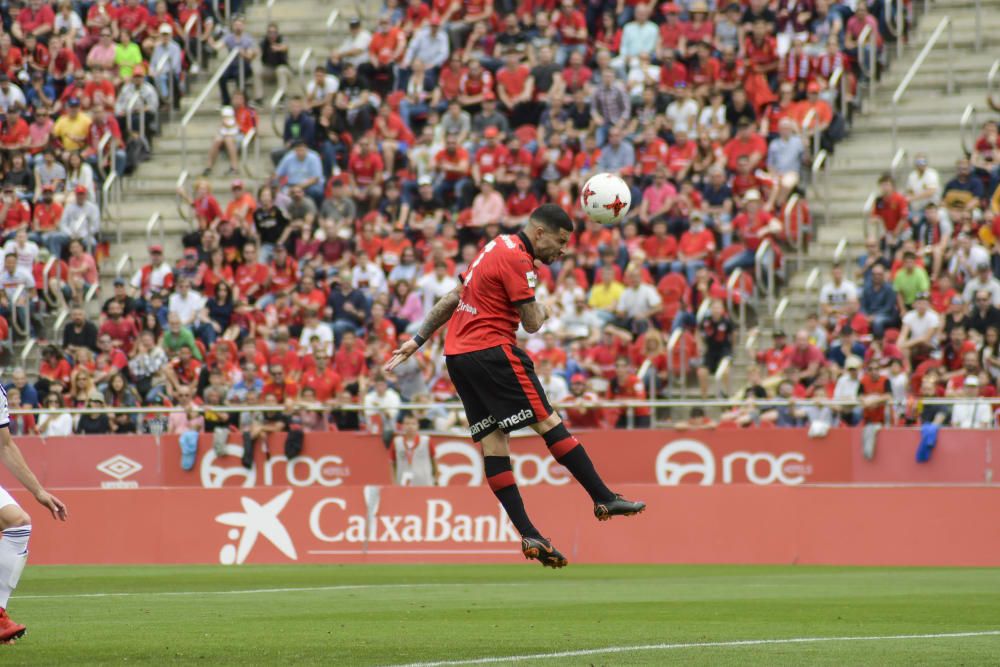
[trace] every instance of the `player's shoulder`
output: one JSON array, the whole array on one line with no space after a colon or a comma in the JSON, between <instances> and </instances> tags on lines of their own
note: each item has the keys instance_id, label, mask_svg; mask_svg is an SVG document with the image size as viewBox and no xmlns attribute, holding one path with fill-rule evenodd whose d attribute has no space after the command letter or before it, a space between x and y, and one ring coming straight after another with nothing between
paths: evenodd
<instances>
[{"instance_id":1,"label":"player's shoulder","mask_svg":"<svg viewBox=\"0 0 1000 667\"><path fill-rule=\"evenodd\" d=\"M529 266L533 265L532 257L525 246L523 241L516 235L504 234L496 237L496 248L499 249L498 257L502 258L509 263L518 264L523 264Z\"/></svg>"}]
</instances>

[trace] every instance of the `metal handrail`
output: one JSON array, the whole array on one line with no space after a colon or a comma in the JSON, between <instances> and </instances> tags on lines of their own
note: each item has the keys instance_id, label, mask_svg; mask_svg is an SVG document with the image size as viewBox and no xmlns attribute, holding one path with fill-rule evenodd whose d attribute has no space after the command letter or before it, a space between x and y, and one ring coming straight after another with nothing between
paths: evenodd
<instances>
[{"instance_id":1,"label":"metal handrail","mask_svg":"<svg viewBox=\"0 0 1000 667\"><path fill-rule=\"evenodd\" d=\"M23 347L20 354L20 358L21 366L26 366L28 358L36 345L36 341L34 338L30 338Z\"/></svg>"},{"instance_id":2,"label":"metal handrail","mask_svg":"<svg viewBox=\"0 0 1000 667\"><path fill-rule=\"evenodd\" d=\"M876 88L877 48L867 48L868 42L876 40L876 35L870 25L866 25L859 36L857 42L858 64L861 72L867 82L869 97L869 107L873 107L874 103ZM865 56L870 53L868 60L866 71L866 67Z\"/></svg>"},{"instance_id":3,"label":"metal handrail","mask_svg":"<svg viewBox=\"0 0 1000 667\"><path fill-rule=\"evenodd\" d=\"M269 103L270 115L272 129L275 135L280 138L284 135L282 129L278 127L277 114L278 106L286 94L286 87L283 83L278 88L273 95Z\"/></svg>"},{"instance_id":4,"label":"metal handrail","mask_svg":"<svg viewBox=\"0 0 1000 667\"><path fill-rule=\"evenodd\" d=\"M752 350L755 349L757 341L759 337L759 333L757 329L755 329L750 332L744 345L744 348L747 353L751 355L752 360Z\"/></svg>"},{"instance_id":5,"label":"metal handrail","mask_svg":"<svg viewBox=\"0 0 1000 667\"><path fill-rule=\"evenodd\" d=\"M898 170L907 158L908 152L905 148L900 148L895 153L890 163L889 171L895 183L899 183Z\"/></svg>"},{"instance_id":6,"label":"metal handrail","mask_svg":"<svg viewBox=\"0 0 1000 667\"><path fill-rule=\"evenodd\" d=\"M96 151L98 175L103 180L106 175L104 167L104 162L103 158L105 149L110 145L111 146L110 155L110 162L111 172L115 172L115 139L113 134L109 130L104 133L99 141Z\"/></svg>"},{"instance_id":7,"label":"metal handrail","mask_svg":"<svg viewBox=\"0 0 1000 667\"><path fill-rule=\"evenodd\" d=\"M774 252L769 252L771 249L771 243L769 239L765 239L756 250L754 263L755 269L755 281L758 290L765 290L763 280L763 271L765 258L770 257L770 262L766 289L767 309L772 312L774 308L775 286L775 269Z\"/></svg>"},{"instance_id":8,"label":"metal handrail","mask_svg":"<svg viewBox=\"0 0 1000 667\"><path fill-rule=\"evenodd\" d=\"M56 318L53 324L53 331L54 337L58 334L59 330L64 326L69 316L70 312L69 308L63 308L59 313Z\"/></svg>"},{"instance_id":9,"label":"metal handrail","mask_svg":"<svg viewBox=\"0 0 1000 667\"><path fill-rule=\"evenodd\" d=\"M127 266L129 275L133 274L134 264L134 259L127 253L123 253L120 257L115 266L115 278L121 278Z\"/></svg>"},{"instance_id":10,"label":"metal handrail","mask_svg":"<svg viewBox=\"0 0 1000 667\"><path fill-rule=\"evenodd\" d=\"M162 247L166 240L164 220L159 212L154 212L149 219L146 226L147 245L152 245L153 233L157 227L159 230L159 243Z\"/></svg>"},{"instance_id":11,"label":"metal handrail","mask_svg":"<svg viewBox=\"0 0 1000 667\"><path fill-rule=\"evenodd\" d=\"M265 7L266 23L268 24L272 23L272 13L273 7L275 3L275 0L267 0Z\"/></svg>"},{"instance_id":12,"label":"metal handrail","mask_svg":"<svg viewBox=\"0 0 1000 667\"><path fill-rule=\"evenodd\" d=\"M205 85L202 91L191 105L181 121L180 127L182 158L182 169L186 170L188 153L187 148L187 128L194 116L200 109L208 97L215 89L223 75L239 55L239 49L232 49L218 67L213 75Z\"/></svg>"},{"instance_id":13,"label":"metal handrail","mask_svg":"<svg viewBox=\"0 0 1000 667\"><path fill-rule=\"evenodd\" d=\"M833 254L833 262L841 262L846 252L847 246L847 238L841 238L837 245Z\"/></svg>"},{"instance_id":14,"label":"metal handrail","mask_svg":"<svg viewBox=\"0 0 1000 667\"><path fill-rule=\"evenodd\" d=\"M184 50L188 57L188 61L200 68L203 51L203 41L200 34L193 41L191 38L192 31L197 25L200 18L200 14L196 13L191 16L183 27L184 41ZM192 40L195 44L195 53L190 50Z\"/></svg>"},{"instance_id":15,"label":"metal handrail","mask_svg":"<svg viewBox=\"0 0 1000 667\"><path fill-rule=\"evenodd\" d=\"M974 139L975 129L978 125L977 116L977 110L973 104L969 104L965 108L961 117L959 131L961 149L966 156L971 156L975 145Z\"/></svg>"},{"instance_id":16,"label":"metal handrail","mask_svg":"<svg viewBox=\"0 0 1000 667\"><path fill-rule=\"evenodd\" d=\"M313 51L312 47L307 47L301 55L297 63L297 67L296 71L299 79L299 86L304 91L307 85L307 77L305 73L307 67L313 55Z\"/></svg>"},{"instance_id":17,"label":"metal handrail","mask_svg":"<svg viewBox=\"0 0 1000 667\"><path fill-rule=\"evenodd\" d=\"M819 267L814 267L808 275L804 285L804 290L807 294L815 289L819 290L820 271Z\"/></svg>"},{"instance_id":18,"label":"metal handrail","mask_svg":"<svg viewBox=\"0 0 1000 667\"><path fill-rule=\"evenodd\" d=\"M735 401L727 398L709 399L673 399L624 400L602 399L595 401L574 403L574 407L624 408L647 407L651 409L685 407L732 408ZM190 407L178 406L150 405L134 407L114 406L99 407L95 406L27 409L10 410L11 415L80 414L167 414L187 411ZM192 405L194 409L200 412L234 413L251 412L275 413L275 405L266 405ZM457 411L465 409L460 401L437 403L401 403L398 407L400 411L442 408ZM779 397L753 400L756 406L763 407L774 407L785 406L793 402L802 403L811 399L783 399ZM962 397L920 397L920 402L925 405L951 405L970 401ZM822 404L834 407L848 407L860 405L860 399L824 399ZM315 403L295 405L295 409L319 412L329 412L333 409L327 405ZM336 406L335 410L347 412L361 412L372 409L356 403L344 403ZM1000 397L980 397L971 400L983 404L1000 406ZM537 437L531 431L526 437Z\"/></svg>"},{"instance_id":19,"label":"metal handrail","mask_svg":"<svg viewBox=\"0 0 1000 667\"><path fill-rule=\"evenodd\" d=\"M944 16L912 64L891 98L891 147L894 154L897 148L898 118L898 106L913 79L945 30L948 30L948 55L946 59L948 64L946 91L950 96L954 91L954 51L953 28L950 16Z\"/></svg>"},{"instance_id":20,"label":"metal handrail","mask_svg":"<svg viewBox=\"0 0 1000 667\"><path fill-rule=\"evenodd\" d=\"M333 29L336 22L339 16L339 9L333 9L328 16L325 23L328 36L332 37Z\"/></svg>"},{"instance_id":21,"label":"metal handrail","mask_svg":"<svg viewBox=\"0 0 1000 667\"><path fill-rule=\"evenodd\" d=\"M793 194L787 201L783 209L782 219L786 239L789 243L793 243L793 236L791 228L791 223L793 219L793 214L796 222L796 230L794 236L796 269L801 267L803 262L805 234L802 217L802 209L798 205L801 199L797 194Z\"/></svg>"},{"instance_id":22,"label":"metal handrail","mask_svg":"<svg viewBox=\"0 0 1000 667\"><path fill-rule=\"evenodd\" d=\"M239 149L241 166L245 174L249 178L254 178L253 172L250 166L249 153L250 146L253 145L255 153L254 157L255 161L260 159L260 150L259 141L255 141L257 137L257 132L256 128L252 128L243 138Z\"/></svg>"},{"instance_id":23,"label":"metal handrail","mask_svg":"<svg viewBox=\"0 0 1000 667\"><path fill-rule=\"evenodd\" d=\"M821 150L816 153L811 166L811 181L814 187L820 195L822 201L824 225L828 225L830 221L830 183L829 170L825 168L829 155L826 150ZM817 188L820 178L821 175L823 183L822 188Z\"/></svg>"},{"instance_id":24,"label":"metal handrail","mask_svg":"<svg viewBox=\"0 0 1000 667\"><path fill-rule=\"evenodd\" d=\"M869 229L870 221L872 217L872 213L878 196L876 192L870 193L862 207L862 218L863 234L866 240L869 236Z\"/></svg>"},{"instance_id":25,"label":"metal handrail","mask_svg":"<svg viewBox=\"0 0 1000 667\"><path fill-rule=\"evenodd\" d=\"M676 347L683 337L683 328L676 328L670 335L666 346L667 364L667 390L668 394L673 392L674 373L673 354ZM680 370L686 366L686 351L683 345L680 350ZM684 386L683 379L680 386Z\"/></svg>"},{"instance_id":26,"label":"metal handrail","mask_svg":"<svg viewBox=\"0 0 1000 667\"><path fill-rule=\"evenodd\" d=\"M178 177L175 185L177 193L176 197L177 203L177 211L182 219L192 225L194 220L193 211L189 212L187 207L188 205L180 193L183 189L189 177L189 171L183 170Z\"/></svg>"},{"instance_id":27,"label":"metal handrail","mask_svg":"<svg viewBox=\"0 0 1000 667\"><path fill-rule=\"evenodd\" d=\"M883 17L888 33L895 39L896 45L896 59L898 60L902 57L903 51L903 39L905 32L905 4L897 0L885 0L883 7L884 8ZM895 21L893 20L892 11L894 7L896 11Z\"/></svg>"},{"instance_id":28,"label":"metal handrail","mask_svg":"<svg viewBox=\"0 0 1000 667\"><path fill-rule=\"evenodd\" d=\"M774 329L778 330L782 329L782 322L786 311L790 303L789 298L784 296L779 302L774 311L773 317Z\"/></svg>"},{"instance_id":29,"label":"metal handrail","mask_svg":"<svg viewBox=\"0 0 1000 667\"><path fill-rule=\"evenodd\" d=\"M85 295L84 299L84 303L87 304L91 302L96 296L98 292L100 287L99 283L96 283L90 287Z\"/></svg>"},{"instance_id":30,"label":"metal handrail","mask_svg":"<svg viewBox=\"0 0 1000 667\"><path fill-rule=\"evenodd\" d=\"M42 275L42 295L47 304L52 307L59 305L60 301L61 293L57 295L49 288L50 282L49 277L52 271L59 259L58 257L50 257L43 266Z\"/></svg>"},{"instance_id":31,"label":"metal handrail","mask_svg":"<svg viewBox=\"0 0 1000 667\"><path fill-rule=\"evenodd\" d=\"M696 322L700 323L708 315L710 311L711 299L704 299L699 306L695 316L696 318Z\"/></svg>"},{"instance_id":32,"label":"metal handrail","mask_svg":"<svg viewBox=\"0 0 1000 667\"><path fill-rule=\"evenodd\" d=\"M732 315L734 308L734 293L738 291L743 273L742 269L738 268L732 272L727 281L727 293L726 297L727 305L727 312ZM737 333L738 335L745 330L746 320L746 295L740 293L738 321L739 327Z\"/></svg>"},{"instance_id":33,"label":"metal handrail","mask_svg":"<svg viewBox=\"0 0 1000 667\"><path fill-rule=\"evenodd\" d=\"M122 234L121 225L113 211L114 194L116 190L115 186L118 179L117 173L112 171L103 182L101 189L102 194L101 201L101 214L102 220L107 220L116 221L117 242L121 244Z\"/></svg>"},{"instance_id":34,"label":"metal handrail","mask_svg":"<svg viewBox=\"0 0 1000 667\"><path fill-rule=\"evenodd\" d=\"M995 107L1000 106L1000 104L994 102L994 88L997 77L1000 75L1000 60L996 60L992 65L987 75L987 99L991 107Z\"/></svg>"},{"instance_id":35,"label":"metal handrail","mask_svg":"<svg viewBox=\"0 0 1000 667\"><path fill-rule=\"evenodd\" d=\"M837 104L840 110L840 114L846 123L848 115L848 97L847 78L843 67L838 66L831 75L828 82L829 88L838 90L837 96L838 96Z\"/></svg>"},{"instance_id":36,"label":"metal handrail","mask_svg":"<svg viewBox=\"0 0 1000 667\"><path fill-rule=\"evenodd\" d=\"M18 312L22 309L18 305L24 295L26 289L24 284L19 284L15 289L9 305L10 307L12 328L11 333L15 332L23 336L27 336L30 330L30 320L26 320L31 316L28 312L28 305L24 306L26 318L25 326L22 328Z\"/></svg>"}]
</instances>

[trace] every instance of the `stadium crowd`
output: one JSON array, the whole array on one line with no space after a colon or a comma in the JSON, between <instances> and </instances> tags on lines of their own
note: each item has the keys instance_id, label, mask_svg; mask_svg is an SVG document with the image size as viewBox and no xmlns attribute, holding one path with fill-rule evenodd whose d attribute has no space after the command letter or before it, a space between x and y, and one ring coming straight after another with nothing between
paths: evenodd
<instances>
[{"instance_id":1,"label":"stadium crowd","mask_svg":"<svg viewBox=\"0 0 1000 667\"><path fill-rule=\"evenodd\" d=\"M216 196L207 178L182 193L198 223L175 264L157 244L134 277L117 280L96 324L77 303L59 342L48 345L34 386L19 370L8 393L13 405L133 406L175 404L191 408L162 420L84 415L57 428L93 434L155 428L176 432L241 430L253 439L267 431L343 429L394 430L402 401L436 405L416 412L422 428L459 428L463 413L438 405L455 399L436 338L389 376L380 367L494 236L516 230L538 203L555 201L580 222L565 259L539 271L538 296L553 314L542 335L523 340L550 399L575 427L649 426L652 412L583 406L599 399L638 399L664 395L669 383L695 382L702 397L711 395L711 378L733 351L738 326L725 308L751 296L758 261L766 280L778 280L783 253L807 241L812 225L803 185L816 143L831 151L847 127L829 79L841 68L851 97L859 79L857 39L867 25L884 34L869 7L810 0L719 5L687 0L656 5L633 2L407 0L389 3L373 27L351 19L348 36L314 72L303 95L289 100L273 176L256 189L235 178L227 196ZM815 412L846 423L928 419L920 395L991 395L1000 366L997 265L996 130L993 125L943 188L922 155L903 190L884 178L871 225L877 229L858 267L836 266L808 328L761 351L735 407L716 422L697 410L680 424L691 428L819 421ZM216 44L241 50L238 67L220 83L226 103L206 173L224 150L235 173L239 157L231 148L255 117L244 91L228 89L257 79L254 60L273 70L287 65L287 46L275 25L258 45L238 21ZM588 176L601 171L618 172L632 188L633 206L622 223L605 227L583 218L576 197ZM43 232L43 246L72 258L93 248L69 233L65 249ZM217 413L197 405L274 404L272 413ZM801 401L776 410L756 409L752 400L776 395ZM860 396L862 408L829 408L821 399ZM58 416L24 428L51 434ZM155 43L156 28L132 36L137 43ZM682 332L672 355L666 345L672 331ZM17 254L9 270L32 266ZM75 287L70 275L71 300L93 280ZM980 306L979 291L988 292L993 305Z\"/></svg>"}]
</instances>

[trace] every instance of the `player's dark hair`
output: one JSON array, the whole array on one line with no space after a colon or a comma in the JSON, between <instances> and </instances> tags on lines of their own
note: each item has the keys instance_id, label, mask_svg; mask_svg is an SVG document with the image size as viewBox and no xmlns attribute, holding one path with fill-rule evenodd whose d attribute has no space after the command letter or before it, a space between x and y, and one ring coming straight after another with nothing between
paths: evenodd
<instances>
[{"instance_id":1,"label":"player's dark hair","mask_svg":"<svg viewBox=\"0 0 1000 667\"><path fill-rule=\"evenodd\" d=\"M574 226L571 218L559 205L548 203L540 206L534 210L530 216L530 221L534 222L544 227L549 231L555 233L562 229L570 232L574 232Z\"/></svg>"}]
</instances>

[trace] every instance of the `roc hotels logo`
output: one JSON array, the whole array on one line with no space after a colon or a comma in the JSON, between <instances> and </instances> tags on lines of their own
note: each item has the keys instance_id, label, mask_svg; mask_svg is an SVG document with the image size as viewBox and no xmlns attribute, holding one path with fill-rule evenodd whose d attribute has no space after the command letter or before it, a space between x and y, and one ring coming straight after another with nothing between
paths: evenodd
<instances>
[{"instance_id":1,"label":"roc hotels logo","mask_svg":"<svg viewBox=\"0 0 1000 667\"><path fill-rule=\"evenodd\" d=\"M228 531L228 538L238 544L226 544L221 548L219 558L223 565L243 564L261 535L274 545L279 551L290 559L297 560L297 554L290 535L278 517L292 496L292 489L288 489L262 505L251 498L243 496L241 502L244 511L224 513L216 517L216 521L224 525L233 527Z\"/></svg>"}]
</instances>

